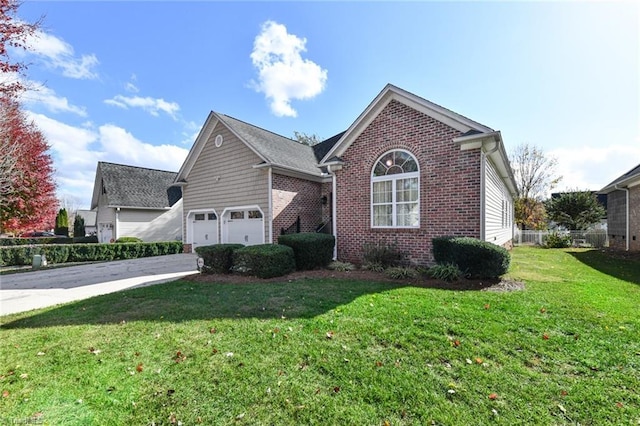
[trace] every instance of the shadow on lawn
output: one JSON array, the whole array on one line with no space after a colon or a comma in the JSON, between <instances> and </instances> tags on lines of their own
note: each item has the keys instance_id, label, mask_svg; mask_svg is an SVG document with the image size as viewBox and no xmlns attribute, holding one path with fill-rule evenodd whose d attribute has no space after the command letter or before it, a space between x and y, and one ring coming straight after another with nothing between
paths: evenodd
<instances>
[{"instance_id":1,"label":"shadow on lawn","mask_svg":"<svg viewBox=\"0 0 640 426\"><path fill-rule=\"evenodd\" d=\"M640 256L623 252L618 252L607 250L589 250L587 251L569 251L568 253L584 264L605 274L622 280L640 285Z\"/></svg>"},{"instance_id":2,"label":"shadow on lawn","mask_svg":"<svg viewBox=\"0 0 640 426\"><path fill-rule=\"evenodd\" d=\"M312 318L349 303L360 297L384 292L405 287L418 287L441 288L451 290L477 290L491 286L495 282L487 282L478 286L477 282L463 282L451 284L400 281L394 282L336 277L331 279L300 279L282 282L273 281L265 282L235 283L203 282L184 280L129 290L91 298L30 315L26 312L25 317L3 324L0 328L5 329L94 324L117 324L136 321L180 322L218 318L238 319L247 318L270 319L291 318Z\"/></svg>"}]
</instances>

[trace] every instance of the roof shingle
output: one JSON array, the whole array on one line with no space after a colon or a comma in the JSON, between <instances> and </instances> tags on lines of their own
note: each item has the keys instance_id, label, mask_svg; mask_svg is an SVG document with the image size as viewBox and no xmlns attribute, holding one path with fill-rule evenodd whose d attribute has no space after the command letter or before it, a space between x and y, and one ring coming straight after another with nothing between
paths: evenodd
<instances>
[{"instance_id":1,"label":"roof shingle","mask_svg":"<svg viewBox=\"0 0 640 426\"><path fill-rule=\"evenodd\" d=\"M99 162L98 167L105 187L108 205L112 206L142 208L154 208L161 209L168 208L180 198L175 193L171 192L171 198L168 192L174 181L177 173L153 169L103 162Z\"/></svg>"}]
</instances>

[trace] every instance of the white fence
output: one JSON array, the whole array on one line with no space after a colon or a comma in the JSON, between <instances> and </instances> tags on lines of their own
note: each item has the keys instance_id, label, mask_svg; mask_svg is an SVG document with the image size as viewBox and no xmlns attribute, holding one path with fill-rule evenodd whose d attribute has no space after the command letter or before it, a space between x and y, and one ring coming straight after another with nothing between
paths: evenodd
<instances>
[{"instance_id":1,"label":"white fence","mask_svg":"<svg viewBox=\"0 0 640 426\"><path fill-rule=\"evenodd\" d=\"M569 235L572 240L572 245L576 247L591 247L600 248L608 246L608 237L605 230L570 231L548 231L522 230L516 229L515 233L514 244L519 245L544 245L545 237L551 233L556 232L560 235Z\"/></svg>"}]
</instances>

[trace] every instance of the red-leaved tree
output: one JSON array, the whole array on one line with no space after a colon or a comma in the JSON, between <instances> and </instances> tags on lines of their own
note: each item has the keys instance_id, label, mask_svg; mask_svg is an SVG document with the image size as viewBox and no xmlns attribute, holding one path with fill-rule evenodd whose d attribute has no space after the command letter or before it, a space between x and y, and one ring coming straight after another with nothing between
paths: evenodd
<instances>
[{"instance_id":1,"label":"red-leaved tree","mask_svg":"<svg viewBox=\"0 0 640 426\"><path fill-rule=\"evenodd\" d=\"M21 2L16 0L0 0L0 95L4 97L15 97L24 90L24 86L19 78L23 73L26 68L25 64L21 62L11 60L9 53L9 47L21 49L25 49L27 41L29 36L33 35L40 25L40 21L33 23L28 23L23 21L17 17L17 12Z\"/></svg>"},{"instance_id":2,"label":"red-leaved tree","mask_svg":"<svg viewBox=\"0 0 640 426\"><path fill-rule=\"evenodd\" d=\"M44 136L32 122L28 121L17 102L7 97L0 97L0 189L0 230L4 232L10 231L15 233L52 228L58 207L58 203L55 193L54 171L52 158L48 152L49 146Z\"/></svg>"}]
</instances>

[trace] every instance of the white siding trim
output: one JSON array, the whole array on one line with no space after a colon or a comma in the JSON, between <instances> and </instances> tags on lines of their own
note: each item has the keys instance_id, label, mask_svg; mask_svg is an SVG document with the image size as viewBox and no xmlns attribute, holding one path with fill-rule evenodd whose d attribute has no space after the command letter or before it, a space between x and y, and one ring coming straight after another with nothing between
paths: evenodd
<instances>
[{"instance_id":1,"label":"white siding trim","mask_svg":"<svg viewBox=\"0 0 640 426\"><path fill-rule=\"evenodd\" d=\"M269 231L268 243L273 244L273 178L272 173L273 171L271 167L268 170L268 233Z\"/></svg>"}]
</instances>

